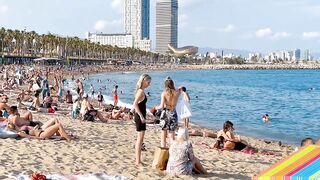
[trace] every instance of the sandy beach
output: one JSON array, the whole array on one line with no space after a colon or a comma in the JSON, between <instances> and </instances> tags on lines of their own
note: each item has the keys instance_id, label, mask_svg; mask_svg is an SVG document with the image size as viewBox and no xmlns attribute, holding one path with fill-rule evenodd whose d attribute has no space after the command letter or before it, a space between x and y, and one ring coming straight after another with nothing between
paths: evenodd
<instances>
[{"instance_id":1,"label":"sandy beach","mask_svg":"<svg viewBox=\"0 0 320 180\"><path fill-rule=\"evenodd\" d=\"M294 148L290 146L280 146L275 141L268 144L261 140L247 137L244 137L251 145L257 148L276 152L280 155L252 155L236 152L221 151L205 148L194 143L201 142L213 143L214 139L206 137L191 137L191 141L193 142L195 155L200 159L204 166L208 171L210 175L194 176L174 176L154 170L151 167L155 147L159 145L160 141L160 129L153 127L147 127L145 142L147 151L142 153L143 160L148 166L141 168L134 167L134 144L136 137L135 126L130 122L121 123L113 120L109 123L87 122L80 122L63 115L49 114L35 114L34 119L44 122L49 119L56 118L62 121L68 132L80 137L69 143L65 141L23 139L19 140L13 139L1 139L1 154L0 161L2 165L0 168L1 180L6 174L13 173L19 173L24 171L28 174L32 174L32 172L40 172L44 174L54 174L59 173L63 174L80 173L106 173L112 175L122 175L130 179L177 179L175 178L188 179L192 178L199 179L249 179L253 176L289 154Z\"/></svg>"},{"instance_id":2,"label":"sandy beach","mask_svg":"<svg viewBox=\"0 0 320 180\"><path fill-rule=\"evenodd\" d=\"M30 175L34 172L40 172L43 174L74 174L105 173L109 175L119 175L127 177L129 179L234 179L249 179L276 162L292 153L295 147L290 145L281 145L277 142L272 142L254 138L242 136L250 145L261 150L273 152L273 155L259 154L246 154L241 152L221 151L205 147L199 144L202 142L212 145L215 139L207 137L189 137L193 144L194 152L208 172L208 175L181 176L176 176L155 170L150 167L153 161L155 148L160 145L160 128L148 125L145 137L145 143L147 151L142 151L142 160L147 166L137 168L134 164L135 160L134 155L134 144L136 140L136 133L134 124L130 121L122 121L112 120L107 123L95 122L83 122L71 119L71 112L66 109L67 115L56 113L52 114L46 113L33 113L34 120L44 122L51 119L58 119L66 129L68 133L72 134L77 138L69 142L61 140L9 139L0 139L1 149L0 161L2 165L0 168L0 179L6 179L8 174L18 174L23 172ZM11 100L8 103L15 103L12 100L18 92L16 91L4 93L10 95ZM109 71L109 70L98 68L95 73ZM124 71L133 69L119 69L115 71ZM196 126L195 129L207 130ZM140 67L133 70L144 69ZM19 110L21 113L25 110Z\"/></svg>"}]
</instances>

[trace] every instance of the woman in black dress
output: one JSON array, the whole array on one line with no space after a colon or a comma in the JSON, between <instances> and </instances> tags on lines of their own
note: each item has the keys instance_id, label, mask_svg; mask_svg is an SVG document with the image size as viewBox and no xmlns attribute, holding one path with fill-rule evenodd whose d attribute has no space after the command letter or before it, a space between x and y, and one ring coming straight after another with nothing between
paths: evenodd
<instances>
[{"instance_id":1,"label":"woman in black dress","mask_svg":"<svg viewBox=\"0 0 320 180\"><path fill-rule=\"evenodd\" d=\"M144 90L150 85L151 81L151 77L146 74L142 74L137 82L135 94L135 99L133 103L134 111L135 109L134 119L136 126L137 135L137 139L135 147L135 152L136 160L135 164L138 166L142 165L141 158L141 148L143 141L146 128L146 107L147 97L145 94Z\"/></svg>"}]
</instances>

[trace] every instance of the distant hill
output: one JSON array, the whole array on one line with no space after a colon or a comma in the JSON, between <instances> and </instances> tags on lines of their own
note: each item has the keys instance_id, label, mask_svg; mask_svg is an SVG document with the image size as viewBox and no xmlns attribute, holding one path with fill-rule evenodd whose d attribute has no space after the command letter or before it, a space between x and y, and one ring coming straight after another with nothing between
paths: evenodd
<instances>
[{"instance_id":1,"label":"distant hill","mask_svg":"<svg viewBox=\"0 0 320 180\"><path fill-rule=\"evenodd\" d=\"M224 53L225 54L229 54L233 53L235 55L240 55L242 57L246 58L250 55L248 54L253 52L247 50L231 49L215 48L210 48L206 47L204 48L199 48L199 49L198 53L203 54L207 53L208 52L216 52L221 55L222 49Z\"/></svg>"}]
</instances>

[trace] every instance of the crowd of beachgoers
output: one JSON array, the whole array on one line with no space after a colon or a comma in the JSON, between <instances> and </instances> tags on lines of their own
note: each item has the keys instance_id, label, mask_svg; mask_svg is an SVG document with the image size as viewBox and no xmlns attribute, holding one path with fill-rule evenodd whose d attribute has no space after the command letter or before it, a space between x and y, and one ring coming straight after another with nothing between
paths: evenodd
<instances>
[{"instance_id":1,"label":"crowd of beachgoers","mask_svg":"<svg viewBox=\"0 0 320 180\"><path fill-rule=\"evenodd\" d=\"M145 66L40 66L7 65L1 67L1 85L0 120L1 128L15 133L15 139L0 139L2 146L0 161L12 165L0 167L0 174L15 172L19 171L68 174L73 173L96 173L101 172L113 174L120 174L131 179L142 178L161 179L203 177L211 179L223 179L227 178L242 179L247 179L258 173L277 161L293 152L295 147L291 145L284 145L278 142L262 140L238 135L234 133L235 127L231 120L226 120L223 127L217 127L218 131L206 129L192 125L192 112L187 87L174 87L174 80L168 77L163 81L163 92L159 92L159 105L147 111L146 107L148 95L145 91L152 83L152 77L143 73L137 81L135 99L132 103L132 108L118 106L119 94L116 84L110 94L113 98L113 104L105 104L103 94L84 89L83 80L94 73L121 71L140 71L144 72L157 70L198 69L211 69L207 66L181 66L173 65L159 66L155 65ZM165 167L166 171L150 170L151 164L162 163L154 154L158 147L170 153ZM320 143L307 137L302 142L301 146ZM67 82L72 82L74 89L66 89ZM36 159L32 163L27 160ZM233 69L229 67L223 69Z\"/></svg>"}]
</instances>

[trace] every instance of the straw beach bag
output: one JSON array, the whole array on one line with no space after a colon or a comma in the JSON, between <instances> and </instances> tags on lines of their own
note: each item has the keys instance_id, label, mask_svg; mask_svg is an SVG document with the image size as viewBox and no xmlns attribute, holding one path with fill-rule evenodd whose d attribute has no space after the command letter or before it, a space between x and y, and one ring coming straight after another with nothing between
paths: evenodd
<instances>
[{"instance_id":1,"label":"straw beach bag","mask_svg":"<svg viewBox=\"0 0 320 180\"><path fill-rule=\"evenodd\" d=\"M154 169L161 170L161 171L166 170L167 163L169 158L169 148L166 148L156 147L154 155L154 159L152 164L152 168Z\"/></svg>"}]
</instances>

